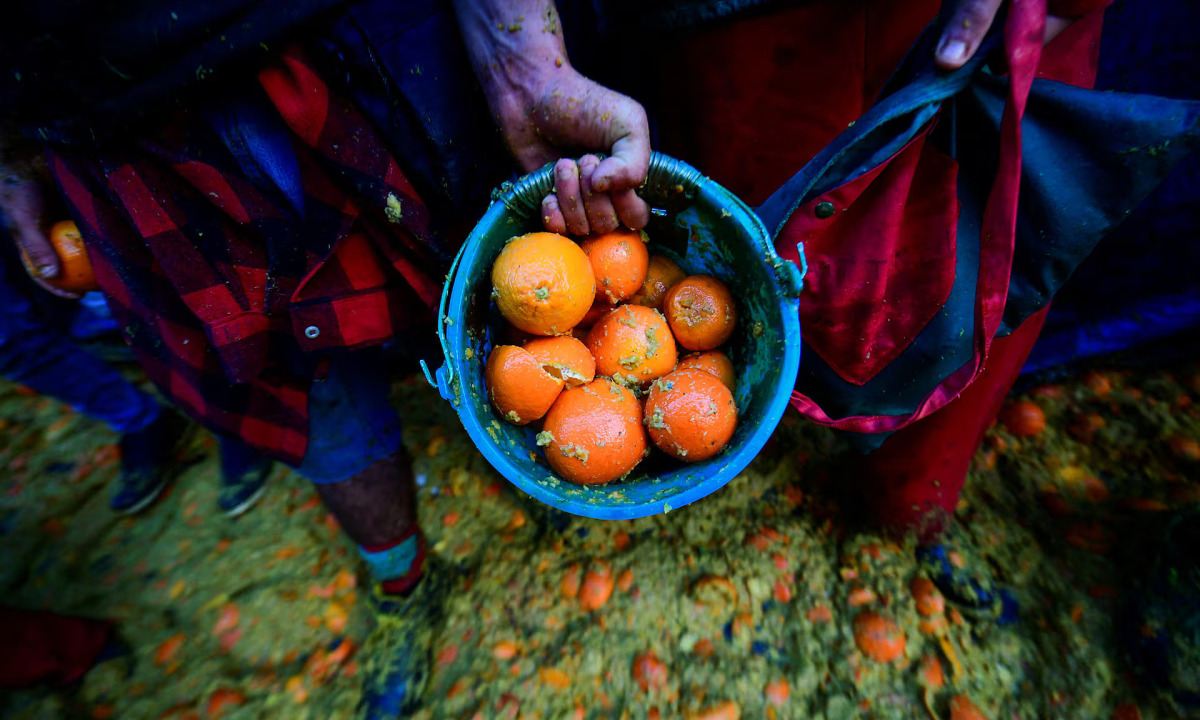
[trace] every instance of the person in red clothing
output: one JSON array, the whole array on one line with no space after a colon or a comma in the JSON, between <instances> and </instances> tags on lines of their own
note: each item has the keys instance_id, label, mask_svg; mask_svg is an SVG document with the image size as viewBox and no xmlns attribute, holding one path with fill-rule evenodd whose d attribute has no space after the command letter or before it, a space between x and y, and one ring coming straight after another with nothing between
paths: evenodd
<instances>
[{"instance_id":1,"label":"person in red clothing","mask_svg":"<svg viewBox=\"0 0 1200 720\"><path fill-rule=\"evenodd\" d=\"M68 686L78 681L99 662L128 654L127 649L115 634L113 626L106 621L39 611L11 608L0 608L0 689L9 690L22 689L45 683L58 687Z\"/></svg>"}]
</instances>

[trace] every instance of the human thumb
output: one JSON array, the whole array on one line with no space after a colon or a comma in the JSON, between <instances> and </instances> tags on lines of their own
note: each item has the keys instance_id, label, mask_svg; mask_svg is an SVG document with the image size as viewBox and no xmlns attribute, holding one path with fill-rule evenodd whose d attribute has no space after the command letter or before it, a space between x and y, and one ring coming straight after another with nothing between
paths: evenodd
<instances>
[{"instance_id":1,"label":"human thumb","mask_svg":"<svg viewBox=\"0 0 1200 720\"><path fill-rule=\"evenodd\" d=\"M614 129L610 156L601 161L592 176L591 183L594 189L603 192L616 192L637 188L645 181L649 165L650 153L649 132L645 112L639 104L631 102L623 122L617 122L612 125Z\"/></svg>"}]
</instances>

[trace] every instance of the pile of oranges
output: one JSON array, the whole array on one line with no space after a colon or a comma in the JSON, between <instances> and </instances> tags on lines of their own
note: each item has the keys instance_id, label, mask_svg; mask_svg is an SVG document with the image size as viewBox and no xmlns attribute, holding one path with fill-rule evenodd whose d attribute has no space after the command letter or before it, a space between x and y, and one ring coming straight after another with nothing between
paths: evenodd
<instances>
[{"instance_id":1,"label":"pile of oranges","mask_svg":"<svg viewBox=\"0 0 1200 720\"><path fill-rule=\"evenodd\" d=\"M493 300L508 324L512 344L497 345L487 359L484 378L492 405L509 422L520 426L541 420L537 441L551 467L566 480L586 485L607 483L625 476L650 454L652 445L675 459L693 463L713 457L723 449L736 430L735 373L729 357L719 349L734 331L739 316L730 290L713 276L689 276L669 258L649 255L645 233L620 230L587 236L579 243L555 233L537 232L512 238L501 252L492 268Z\"/></svg>"}]
</instances>

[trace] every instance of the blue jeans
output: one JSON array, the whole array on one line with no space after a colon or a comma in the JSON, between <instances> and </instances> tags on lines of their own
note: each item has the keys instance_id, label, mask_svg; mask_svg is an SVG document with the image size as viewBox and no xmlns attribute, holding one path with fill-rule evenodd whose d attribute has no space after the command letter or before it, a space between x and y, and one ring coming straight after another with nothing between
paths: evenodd
<instances>
[{"instance_id":1,"label":"blue jeans","mask_svg":"<svg viewBox=\"0 0 1200 720\"><path fill-rule=\"evenodd\" d=\"M11 277L7 276L4 256L0 256L0 376L68 404L74 409L109 425L114 431L123 434L142 430L157 418L161 407L153 397L133 386L107 364L78 347L62 332L47 321ZM0 242L8 242L8 238L0 235Z\"/></svg>"},{"instance_id":2,"label":"blue jeans","mask_svg":"<svg viewBox=\"0 0 1200 720\"><path fill-rule=\"evenodd\" d=\"M398 414L390 400L390 387L382 352L378 347L336 354L331 359L327 378L313 382L309 398L309 444L301 464L295 468L298 473L316 484L337 483L358 474L377 461L391 455L400 447L402 425Z\"/></svg>"}]
</instances>

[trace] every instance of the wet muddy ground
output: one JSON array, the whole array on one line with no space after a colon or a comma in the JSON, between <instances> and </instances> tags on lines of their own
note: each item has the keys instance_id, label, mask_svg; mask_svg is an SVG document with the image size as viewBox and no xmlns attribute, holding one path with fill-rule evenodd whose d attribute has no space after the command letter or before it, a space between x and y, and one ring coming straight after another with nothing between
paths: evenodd
<instances>
[{"instance_id":1,"label":"wet muddy ground","mask_svg":"<svg viewBox=\"0 0 1200 720\"><path fill-rule=\"evenodd\" d=\"M1128 568L1149 552L1144 530L1175 508L1200 504L1200 370L1191 365L1168 371L1093 371L1024 394L1045 412L1047 427L1028 439L994 427L976 457L953 531L962 561L1016 588L1023 609L1018 624L1003 627L962 615L948 605L943 614L921 616L909 587L919 574L912 541L893 541L856 526L839 507L839 443L833 434L788 414L768 447L744 473L713 496L665 515L625 522L594 521L560 515L519 494L476 453L449 406L419 378L397 379L396 400L410 419L405 439L421 477L421 515L440 572L450 573L453 590L434 646L435 668L422 718L639 718L729 717L756 718L950 718L951 697L966 694L987 718L1089 718L1174 717L1168 701L1138 683L1114 643L1114 614L1129 583ZM243 517L227 520L216 511L217 465L213 438L201 433L188 450L193 462L163 499L135 519L116 518L107 509L107 487L118 471L112 432L54 402L0 383L0 581L6 604L111 618L134 649L133 659L106 663L69 691L34 690L0 697L0 715L15 718L353 718L368 657L359 652L373 622L358 554L303 480L278 465L262 503ZM855 618L870 611L893 621L904 648L898 659L882 663L863 653L854 639Z\"/></svg>"}]
</instances>

